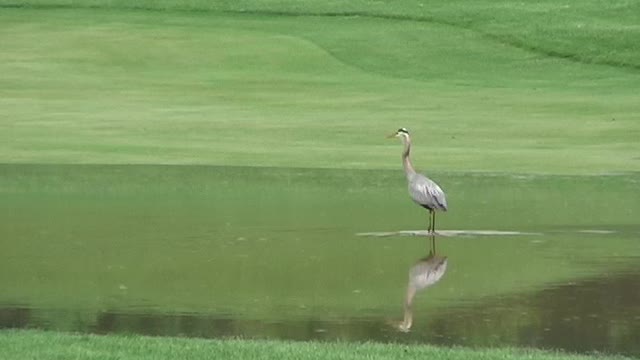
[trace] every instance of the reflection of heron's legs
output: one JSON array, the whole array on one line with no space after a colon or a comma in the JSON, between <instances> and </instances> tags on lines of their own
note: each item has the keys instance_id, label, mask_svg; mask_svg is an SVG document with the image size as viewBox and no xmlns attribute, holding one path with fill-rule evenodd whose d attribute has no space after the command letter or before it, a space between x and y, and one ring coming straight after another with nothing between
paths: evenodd
<instances>
[{"instance_id":1,"label":"reflection of heron's legs","mask_svg":"<svg viewBox=\"0 0 640 360\"><path fill-rule=\"evenodd\" d=\"M431 212L432 218L433 218L431 222L432 224L431 233L434 234L435 234L435 220L436 212L434 211Z\"/></svg>"},{"instance_id":2,"label":"reflection of heron's legs","mask_svg":"<svg viewBox=\"0 0 640 360\"><path fill-rule=\"evenodd\" d=\"M431 254L435 255L436 253L436 245L435 236L432 235L431 238Z\"/></svg>"}]
</instances>

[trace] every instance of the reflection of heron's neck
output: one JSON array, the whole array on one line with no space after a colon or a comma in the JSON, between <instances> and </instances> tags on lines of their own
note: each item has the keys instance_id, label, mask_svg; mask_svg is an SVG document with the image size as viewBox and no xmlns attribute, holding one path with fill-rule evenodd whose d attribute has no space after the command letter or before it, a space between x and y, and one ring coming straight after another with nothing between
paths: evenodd
<instances>
[{"instance_id":1,"label":"reflection of heron's neck","mask_svg":"<svg viewBox=\"0 0 640 360\"><path fill-rule=\"evenodd\" d=\"M403 161L403 165L405 172L407 176L415 173L415 171L413 167L410 159L411 141L408 135L406 136L402 136L403 141L404 145L404 149L402 155Z\"/></svg>"},{"instance_id":2,"label":"reflection of heron's neck","mask_svg":"<svg viewBox=\"0 0 640 360\"><path fill-rule=\"evenodd\" d=\"M416 294L417 289L410 284L408 288L404 306L404 317L403 321L399 326L401 331L407 331L411 330L413 317L412 306L413 300Z\"/></svg>"}]
</instances>

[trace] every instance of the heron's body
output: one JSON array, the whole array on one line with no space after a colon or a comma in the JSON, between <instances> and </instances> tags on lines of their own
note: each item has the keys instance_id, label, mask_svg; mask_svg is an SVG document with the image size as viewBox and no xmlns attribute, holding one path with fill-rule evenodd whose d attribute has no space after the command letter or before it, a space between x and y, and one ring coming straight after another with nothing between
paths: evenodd
<instances>
[{"instance_id":1,"label":"heron's body","mask_svg":"<svg viewBox=\"0 0 640 360\"><path fill-rule=\"evenodd\" d=\"M435 232L435 211L448 211L445 193L437 183L425 176L416 172L412 165L410 157L411 141L408 131L403 128L395 132L395 137L399 137L403 140L404 148L402 155L403 165L408 184L408 190L412 200L429 211L430 215L429 232Z\"/></svg>"},{"instance_id":2,"label":"heron's body","mask_svg":"<svg viewBox=\"0 0 640 360\"><path fill-rule=\"evenodd\" d=\"M445 195L439 185L432 180L421 174L415 173L407 177L408 183L408 190L411 197L414 202L430 211L447 211L447 204Z\"/></svg>"}]
</instances>

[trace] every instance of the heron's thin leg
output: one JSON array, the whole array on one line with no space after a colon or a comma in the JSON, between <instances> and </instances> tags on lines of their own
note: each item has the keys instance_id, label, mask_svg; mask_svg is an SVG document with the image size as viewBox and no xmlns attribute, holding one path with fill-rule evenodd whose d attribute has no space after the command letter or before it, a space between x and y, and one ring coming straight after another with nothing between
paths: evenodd
<instances>
[{"instance_id":1,"label":"heron's thin leg","mask_svg":"<svg viewBox=\"0 0 640 360\"><path fill-rule=\"evenodd\" d=\"M427 231L427 233L431 233L432 223L432 215L433 211L431 210L429 210L429 223Z\"/></svg>"}]
</instances>

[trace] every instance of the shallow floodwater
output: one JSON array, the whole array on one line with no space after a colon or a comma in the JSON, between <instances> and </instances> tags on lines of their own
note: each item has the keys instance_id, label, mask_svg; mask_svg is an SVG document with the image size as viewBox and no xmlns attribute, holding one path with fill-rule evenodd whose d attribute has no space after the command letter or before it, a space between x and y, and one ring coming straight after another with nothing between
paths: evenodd
<instances>
[{"instance_id":1,"label":"shallow floodwater","mask_svg":"<svg viewBox=\"0 0 640 360\"><path fill-rule=\"evenodd\" d=\"M426 235L427 213L409 200L401 171L369 171L176 166L64 166L0 165L0 328L30 328L99 333L135 333L156 335L371 341L488 346L528 346L586 352L640 354L640 203L638 174L595 176L523 176L479 174L430 174L447 191L450 212L438 214L435 238Z\"/></svg>"}]
</instances>

